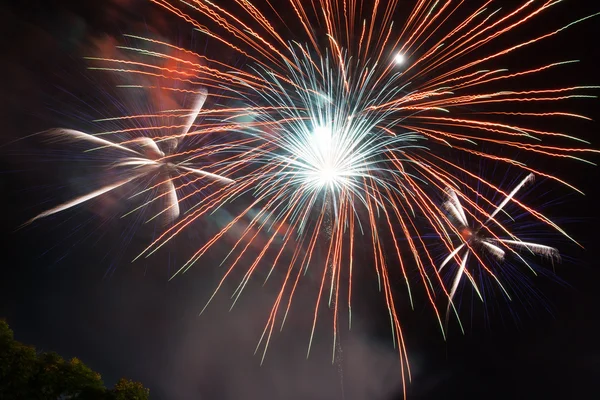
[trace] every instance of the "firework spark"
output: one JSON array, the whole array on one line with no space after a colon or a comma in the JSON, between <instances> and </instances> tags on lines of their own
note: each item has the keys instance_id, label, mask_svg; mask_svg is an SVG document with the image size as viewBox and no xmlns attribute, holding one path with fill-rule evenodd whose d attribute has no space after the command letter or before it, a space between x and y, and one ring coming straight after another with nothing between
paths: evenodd
<instances>
[{"instance_id":1,"label":"firework spark","mask_svg":"<svg viewBox=\"0 0 600 400\"><path fill-rule=\"evenodd\" d=\"M467 266L468 259L470 255L474 256L510 299L510 296L499 280L478 254L484 251L491 255L499 262L503 261L507 251L513 254L533 271L533 269L521 255L516 250L529 250L531 253L547 257L554 261L558 261L560 257L557 249L541 244L523 241L514 235L495 218L523 187L534 179L534 174L529 174L520 182L490 214L486 214L486 221L475 220L476 224L475 228L468 221L467 214L460 201L456 191L451 188L447 188L447 201L443 204L451 216L451 220L455 222L454 229L462 243L453 250L444 260L438 268L438 273L454 259L460 265L451 285L446 317L447 324L451 307L456 311L453 302L459 283L466 275L482 301L483 301L480 291ZM502 238L489 227L492 222L501 231L510 236L506 238ZM462 250L462 257L459 256Z\"/></svg>"},{"instance_id":2,"label":"firework spark","mask_svg":"<svg viewBox=\"0 0 600 400\"><path fill-rule=\"evenodd\" d=\"M188 115L182 133L176 137L165 140L158 140L143 136L118 143L99 137L107 133L94 135L70 129L58 129L52 130L46 133L59 140L80 141L99 146L90 150L113 150L127 156L121 156L112 164L112 168L125 170L120 172L123 178L79 197L73 199L41 213L24 223L29 224L37 220L71 208L121 187L137 179L152 176L155 183L133 195L133 197L157 188L158 192L150 201L145 203L124 215L127 215L159 199L164 199L165 203L163 210L154 216L150 220L162 215L164 223L169 223L175 220L180 214L179 201L174 181L183 176L194 175L219 181L223 183L230 183L234 181L229 178L194 168L192 161L200 156L201 149L189 157L176 162L173 158L179 158L180 154L176 150L181 139L188 134L207 97L206 90L197 97L192 112Z\"/></svg>"}]
</instances>

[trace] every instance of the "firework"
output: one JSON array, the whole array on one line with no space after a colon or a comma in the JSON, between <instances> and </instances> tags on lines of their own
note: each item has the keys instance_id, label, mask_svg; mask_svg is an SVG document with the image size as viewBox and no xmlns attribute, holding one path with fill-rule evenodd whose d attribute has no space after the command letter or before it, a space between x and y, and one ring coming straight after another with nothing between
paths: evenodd
<instances>
[{"instance_id":1,"label":"firework","mask_svg":"<svg viewBox=\"0 0 600 400\"><path fill-rule=\"evenodd\" d=\"M236 1L229 10L213 1L150 0L239 57L247 59L246 67L238 67L225 58L207 57L156 39L127 36L139 44L122 48L147 57L146 62L104 58L93 58L94 68L173 81L173 91L180 82L212 90L212 108L205 111L215 119L197 124L189 136L231 132L242 137L233 150L238 155L227 170L236 182L199 199L194 209L179 219L139 256L150 256L198 219L235 200L251 197L250 203L189 259L179 272L186 271L242 220L250 221L226 259L229 267L217 289L237 266L246 272L233 296L236 302L261 262L285 276L260 341L266 350L276 322L285 322L301 276L309 268L319 271L321 283L314 313L313 334L317 321L319 305L325 297L333 310L334 344L336 339L341 303L351 309L355 251L369 252L388 307L393 334L402 362L402 377L410 376L390 275L395 269L404 277L412 305L407 268L414 263L434 313L444 331L433 288L437 281L452 304L458 280L466 273L466 255L460 259L461 271L450 290L445 288L430 251L421 238L421 216L453 258L476 242L498 257L510 248L525 248L537 253L553 249L520 241L505 231L510 239L482 236L468 228L466 216L453 189L445 206L456 209L452 215L459 223L459 231L434 199L447 188L460 186L478 192L458 177L466 175L498 193L504 193L490 180L452 161L467 154L521 169L578 190L565 181L525 164L518 159L519 152L556 159L585 161L581 155L598 152L585 147L563 144L582 141L565 133L540 129L535 121L557 118L588 118L555 108L560 101L589 97L590 86L519 89L524 79L578 62L570 59L509 72L503 61L591 17L507 45L504 39L558 5L559 1L528 2L506 10L491 0L476 8L467 8L465 2L419 0L405 16L397 0L373 2L370 7L356 0L289 1L283 10L269 2ZM522 203L516 203L540 221L566 235L554 222ZM452 244L453 232L461 235L465 243L456 250ZM258 238L267 237L256 255L249 250ZM318 261L317 242L325 243L324 261ZM228 107L227 102L244 101L244 107ZM178 135L164 135L155 140L170 141ZM394 18L403 18L403 24L393 24ZM514 197L512 192L498 210Z\"/></svg>"},{"instance_id":2,"label":"firework","mask_svg":"<svg viewBox=\"0 0 600 400\"><path fill-rule=\"evenodd\" d=\"M192 161L203 156L203 148L194 151L192 156L184 157L177 150L179 143L189 132L207 97L206 90L197 97L192 113L187 116L187 120L180 135L164 140L142 136L117 143L100 137L113 132L104 133L94 135L70 129L56 129L45 133L60 141L82 141L97 146L88 151L106 151L111 150L120 154L112 164L111 168L119 170L120 179L81 196L73 199L41 213L29 220L26 224L71 208L126 185L136 180L151 176L154 182L136 193L132 197L151 191L157 191L150 200L124 215L127 215L158 200L164 199L164 208L149 220L162 216L164 223L170 223L180 215L179 200L176 190L190 183L176 187L174 181L185 176L196 176L226 183L234 182L229 178L194 168Z\"/></svg>"},{"instance_id":3,"label":"firework","mask_svg":"<svg viewBox=\"0 0 600 400\"><path fill-rule=\"evenodd\" d=\"M547 257L554 261L558 261L560 257L557 249L541 244L523 241L513 234L495 218L509 202L513 201L514 197L521 188L534 179L534 174L529 174L520 182L490 214L484 214L487 218L483 221L475 219L476 226L472 226L455 190L447 187L447 200L444 205L454 223L454 231L462 242L444 260L437 270L441 272L445 266L453 260L457 262L459 266L452 283L446 315L446 324L448 320L451 306L456 311L453 302L459 283L464 276L468 278L479 297L483 301L480 291L467 266L468 260L470 255L475 258L486 271L498 284L510 299L510 296L500 281L479 254L484 251L490 254L499 262L503 261L507 251L513 254L535 273L533 269L517 251L522 250L527 250L532 253ZM509 236L508 238L502 238L495 232L500 231ZM489 227L492 222L498 229L493 230ZM469 203L481 210L483 210L470 200ZM474 214L468 213L474 218Z\"/></svg>"}]
</instances>

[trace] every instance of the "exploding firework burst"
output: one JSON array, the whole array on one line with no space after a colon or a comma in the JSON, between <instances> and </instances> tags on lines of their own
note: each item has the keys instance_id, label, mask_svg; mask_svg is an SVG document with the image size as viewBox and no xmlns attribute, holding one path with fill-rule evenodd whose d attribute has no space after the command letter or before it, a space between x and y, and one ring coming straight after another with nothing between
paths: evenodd
<instances>
[{"instance_id":1,"label":"exploding firework burst","mask_svg":"<svg viewBox=\"0 0 600 400\"><path fill-rule=\"evenodd\" d=\"M253 196L251 203L191 257L180 271L188 269L245 217L251 221L227 257L230 263L223 280L237 267L244 265L245 274L233 298L237 300L259 264L270 256L271 271L281 269L285 277L262 336L265 352L278 317L285 321L303 270L316 268L316 243L322 239L326 244L325 262L320 263L321 284L314 314L313 333L320 304L326 296L334 312L334 338L338 325L343 269L347 278L347 308L351 309L353 257L360 239L360 252L370 252L388 308L393 332L403 366L403 379L408 372L405 348L389 272L397 268L404 277L410 294L406 269L411 258L443 331L442 319L436 305L433 282L443 283L429 249L422 240L416 216L422 216L452 257L476 243L498 257L515 248L554 253L549 248L519 241L507 232L508 240L470 230L456 191L450 190L447 205L460 225L452 224L446 213L432 198L447 188L461 186L477 191L459 178L464 174L497 192L504 193L490 181L452 161L465 153L540 175L573 188L568 182L525 164L512 156L520 151L548 158L583 160L581 154L598 152L585 147L563 144L580 140L565 133L542 129L534 121L556 118L587 118L553 108L561 101L589 96L590 85L521 90L523 80L577 62L573 59L511 71L503 68L503 61L559 34L566 29L591 17L506 45L505 38L558 5L560 1L529 1L510 9L502 9L491 0L475 8L467 8L464 2L418 0L406 16L396 0L366 4L357 0L288 1L285 11L296 18L284 17L280 4L236 0L229 9L209 0L150 0L248 61L247 69L230 65L226 59L206 57L159 40L130 36L132 40L158 47L154 51L138 45L122 48L148 57L148 62L103 58L93 59L99 69L169 80L207 88L219 99L208 112L218 119L198 124L191 136L233 131L244 138L235 145L237 156L228 170L236 181L198 200L196 207L173 224L141 254L149 256L199 218L243 196ZM518 204L537 219L566 235L555 223L529 207ZM249 249L260 233L269 238L256 256ZM462 257L456 282L466 273L466 255ZM465 244L454 249L452 235L457 232ZM243 107L227 107L227 99L246 102ZM452 304L456 286L443 291ZM163 135L157 140L168 141L179 136ZM160 65L165 59L177 67ZM403 18L403 24L393 24L395 18ZM482 143L493 151L479 150Z\"/></svg>"},{"instance_id":2,"label":"exploding firework burst","mask_svg":"<svg viewBox=\"0 0 600 400\"><path fill-rule=\"evenodd\" d=\"M177 218L180 213L178 190L190 184L190 181L176 186L176 181L186 177L195 177L194 182L202 178L206 178L228 184L234 181L229 178L194 168L193 161L215 151L214 149L197 149L192 152L186 151L182 152L178 150L179 143L189 132L207 97L206 90L197 97L191 114L183 116L187 118L180 135L164 140L141 136L117 143L103 138L103 135L112 134L121 132L109 132L94 135L71 129L56 129L46 133L60 141L82 141L96 146L89 151L112 151L120 154L112 164L111 168L120 170L118 174L120 179L41 213L26 222L28 224L45 217L64 211L124 186L136 180L145 178L146 185L130 197L136 197L149 192L153 192L150 200L128 212L125 216L160 200L164 200L164 206L159 213L149 219L152 220L162 216L163 223L168 224Z\"/></svg>"},{"instance_id":3,"label":"exploding firework burst","mask_svg":"<svg viewBox=\"0 0 600 400\"><path fill-rule=\"evenodd\" d=\"M499 262L503 262L507 251L511 253L533 272L535 272L528 262L516 251L521 250L527 250L532 253L546 257L557 262L560 258L558 250L549 246L521 240L497 220L497 215L504 211L505 206L511 202L515 196L526 184L534 179L534 174L529 174L517 185L491 213L484 215L485 221L475 219L475 215L465 212L456 191L451 188L446 188L448 198L444 205L454 223L454 229L461 242L444 260L437 269L440 273L448 263L455 259L459 266L451 285L446 316L447 323L451 306L457 312L452 302L460 282L466 275L479 297L483 301L478 285L467 267L469 256L476 259L481 267L494 279L510 300L510 296L493 271L481 257L481 253L485 252L493 256ZM481 211L483 210L463 195L464 199ZM469 223L468 213L475 221L475 226ZM496 225L496 230L491 229L490 224ZM507 238L500 237L502 234L510 236ZM500 230L501 234L495 233Z\"/></svg>"}]
</instances>

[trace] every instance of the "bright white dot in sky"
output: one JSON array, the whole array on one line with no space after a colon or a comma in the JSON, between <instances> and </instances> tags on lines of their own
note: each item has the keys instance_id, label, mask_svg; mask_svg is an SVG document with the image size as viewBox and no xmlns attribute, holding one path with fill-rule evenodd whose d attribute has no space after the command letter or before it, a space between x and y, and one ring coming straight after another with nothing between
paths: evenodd
<instances>
[{"instance_id":1,"label":"bright white dot in sky","mask_svg":"<svg viewBox=\"0 0 600 400\"><path fill-rule=\"evenodd\" d=\"M398 52L394 58L395 63L399 65L403 64L405 61L405 56L403 54L399 53Z\"/></svg>"}]
</instances>

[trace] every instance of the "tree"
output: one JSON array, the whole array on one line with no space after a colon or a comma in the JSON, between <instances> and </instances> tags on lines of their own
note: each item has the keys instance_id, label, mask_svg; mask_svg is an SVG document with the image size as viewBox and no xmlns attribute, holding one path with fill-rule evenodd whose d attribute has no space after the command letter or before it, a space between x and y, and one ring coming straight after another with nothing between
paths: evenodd
<instances>
[{"instance_id":1,"label":"tree","mask_svg":"<svg viewBox=\"0 0 600 400\"><path fill-rule=\"evenodd\" d=\"M101 376L76 358L66 361L58 354L51 352L44 352L37 354L33 347L24 345L14 339L14 335L5 320L0 320L0 399L7 400L20 399L43 400L69 399L88 400L149 400L149 391L141 383L123 379L119 380L113 389L107 390L102 381Z\"/></svg>"},{"instance_id":2,"label":"tree","mask_svg":"<svg viewBox=\"0 0 600 400\"><path fill-rule=\"evenodd\" d=\"M121 378L110 392L114 400L147 400L149 397L149 389L145 388L141 383L132 381L124 378Z\"/></svg>"},{"instance_id":3,"label":"tree","mask_svg":"<svg viewBox=\"0 0 600 400\"><path fill-rule=\"evenodd\" d=\"M15 341L13 333L5 321L0 320L0 394L9 393L22 393L24 398L28 391L28 384L36 372L36 353L33 347L27 346ZM0 396L9 400L11 397Z\"/></svg>"},{"instance_id":4,"label":"tree","mask_svg":"<svg viewBox=\"0 0 600 400\"><path fill-rule=\"evenodd\" d=\"M29 390L34 392L40 399L54 399L62 397L77 398L84 392L101 391L105 390L103 383L99 374L93 371L78 359L74 358L67 362L57 354L52 353L41 353L37 359L37 368L36 372L28 384Z\"/></svg>"}]
</instances>

